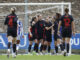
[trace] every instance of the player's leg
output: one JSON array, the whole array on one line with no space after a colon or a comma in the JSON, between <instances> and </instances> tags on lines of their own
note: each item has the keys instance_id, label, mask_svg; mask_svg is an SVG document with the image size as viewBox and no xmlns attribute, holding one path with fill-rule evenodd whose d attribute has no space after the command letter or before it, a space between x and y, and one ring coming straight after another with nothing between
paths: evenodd
<instances>
[{"instance_id":1,"label":"player's leg","mask_svg":"<svg viewBox=\"0 0 80 60\"><path fill-rule=\"evenodd\" d=\"M62 41L63 46L63 50L65 50L65 40L67 39L63 38L62 37L63 43Z\"/></svg>"},{"instance_id":2,"label":"player's leg","mask_svg":"<svg viewBox=\"0 0 80 60\"><path fill-rule=\"evenodd\" d=\"M48 52L50 55L51 53L50 54L51 49L51 48L52 36L50 33L47 37L49 38L47 38L48 46Z\"/></svg>"},{"instance_id":3,"label":"player's leg","mask_svg":"<svg viewBox=\"0 0 80 60\"><path fill-rule=\"evenodd\" d=\"M51 42L48 42L48 53L50 53L51 49Z\"/></svg>"},{"instance_id":4,"label":"player's leg","mask_svg":"<svg viewBox=\"0 0 80 60\"><path fill-rule=\"evenodd\" d=\"M41 32L39 35L39 40L41 44L40 49L41 54L44 46L44 39L43 35L45 35Z\"/></svg>"},{"instance_id":5,"label":"player's leg","mask_svg":"<svg viewBox=\"0 0 80 60\"><path fill-rule=\"evenodd\" d=\"M17 48L16 48L18 52L19 48L20 40L18 39L16 43L17 43Z\"/></svg>"},{"instance_id":6,"label":"player's leg","mask_svg":"<svg viewBox=\"0 0 80 60\"><path fill-rule=\"evenodd\" d=\"M66 42L66 38L62 38L63 42L63 49L62 53L65 57L66 55L66 46L67 48Z\"/></svg>"},{"instance_id":7,"label":"player's leg","mask_svg":"<svg viewBox=\"0 0 80 60\"><path fill-rule=\"evenodd\" d=\"M29 41L29 45L28 50L29 54L31 51L31 49L33 41Z\"/></svg>"},{"instance_id":8,"label":"player's leg","mask_svg":"<svg viewBox=\"0 0 80 60\"><path fill-rule=\"evenodd\" d=\"M63 49L63 53L64 53L66 49L65 44L67 33L66 29L63 29L62 32L61 36L62 34L62 41Z\"/></svg>"},{"instance_id":9,"label":"player's leg","mask_svg":"<svg viewBox=\"0 0 80 60\"><path fill-rule=\"evenodd\" d=\"M73 30L69 29L67 31L66 43L66 45L67 57L69 55L69 51L70 47L69 48L70 44L70 39L72 35L72 31Z\"/></svg>"},{"instance_id":10,"label":"player's leg","mask_svg":"<svg viewBox=\"0 0 80 60\"><path fill-rule=\"evenodd\" d=\"M70 38L67 38L66 42L67 44L66 49L67 47L67 54L69 54L69 52L70 46L69 48L70 44Z\"/></svg>"},{"instance_id":11,"label":"player's leg","mask_svg":"<svg viewBox=\"0 0 80 60\"><path fill-rule=\"evenodd\" d=\"M16 49L16 56L19 49L20 40L20 36L18 34L16 44L17 44Z\"/></svg>"},{"instance_id":12,"label":"player's leg","mask_svg":"<svg viewBox=\"0 0 80 60\"><path fill-rule=\"evenodd\" d=\"M12 40L13 40L12 36L8 36L8 47L7 56L9 57L10 52L10 48Z\"/></svg>"},{"instance_id":13,"label":"player's leg","mask_svg":"<svg viewBox=\"0 0 80 60\"><path fill-rule=\"evenodd\" d=\"M54 36L54 40L55 48L55 53L57 54L58 53L58 49L57 40L57 34L55 32Z\"/></svg>"},{"instance_id":14,"label":"player's leg","mask_svg":"<svg viewBox=\"0 0 80 60\"><path fill-rule=\"evenodd\" d=\"M62 53L63 49L62 41L59 37L57 40L58 47L59 46L61 50Z\"/></svg>"},{"instance_id":15,"label":"player's leg","mask_svg":"<svg viewBox=\"0 0 80 60\"><path fill-rule=\"evenodd\" d=\"M66 43L66 48L67 54L65 55L69 56L69 52L70 46L69 48L70 44L70 39L72 35L72 31L70 30L67 31Z\"/></svg>"},{"instance_id":16,"label":"player's leg","mask_svg":"<svg viewBox=\"0 0 80 60\"><path fill-rule=\"evenodd\" d=\"M48 43L45 39L44 44L44 54L45 54L47 47Z\"/></svg>"},{"instance_id":17,"label":"player's leg","mask_svg":"<svg viewBox=\"0 0 80 60\"><path fill-rule=\"evenodd\" d=\"M38 49L40 40L39 34L34 34L34 43L35 41L34 49L34 53L35 51L37 56L39 52L38 53Z\"/></svg>"},{"instance_id":18,"label":"player's leg","mask_svg":"<svg viewBox=\"0 0 80 60\"><path fill-rule=\"evenodd\" d=\"M55 49L56 55L58 52L57 40L55 40Z\"/></svg>"},{"instance_id":19,"label":"player's leg","mask_svg":"<svg viewBox=\"0 0 80 60\"><path fill-rule=\"evenodd\" d=\"M39 41L40 40L36 39L35 38L34 43L35 41L34 50L37 54L38 52Z\"/></svg>"},{"instance_id":20,"label":"player's leg","mask_svg":"<svg viewBox=\"0 0 80 60\"><path fill-rule=\"evenodd\" d=\"M63 48L64 48L64 51L65 53L64 53L64 56L68 56L68 53L69 53L69 43L70 43L70 39L72 34L72 31L68 29L65 32L66 35L65 34L63 39ZM67 54L66 54L67 51ZM66 44L65 44L66 43ZM65 46L64 46L65 45ZM65 47L65 48L64 47Z\"/></svg>"},{"instance_id":21,"label":"player's leg","mask_svg":"<svg viewBox=\"0 0 80 60\"><path fill-rule=\"evenodd\" d=\"M16 57L16 41L17 41L16 37L13 37L12 43L13 51L13 57Z\"/></svg>"},{"instance_id":22,"label":"player's leg","mask_svg":"<svg viewBox=\"0 0 80 60\"><path fill-rule=\"evenodd\" d=\"M41 53L44 47L44 40L42 39L40 39L41 43L40 51Z\"/></svg>"},{"instance_id":23,"label":"player's leg","mask_svg":"<svg viewBox=\"0 0 80 60\"><path fill-rule=\"evenodd\" d=\"M12 33L13 38L12 42L13 54L14 59L16 56L16 47L17 43L16 45L17 39L17 30L13 30Z\"/></svg>"},{"instance_id":24,"label":"player's leg","mask_svg":"<svg viewBox=\"0 0 80 60\"><path fill-rule=\"evenodd\" d=\"M31 38L34 38L30 36L30 35L28 35L29 39L29 45L28 50L29 54L31 52L32 42L33 44L33 39Z\"/></svg>"}]
</instances>

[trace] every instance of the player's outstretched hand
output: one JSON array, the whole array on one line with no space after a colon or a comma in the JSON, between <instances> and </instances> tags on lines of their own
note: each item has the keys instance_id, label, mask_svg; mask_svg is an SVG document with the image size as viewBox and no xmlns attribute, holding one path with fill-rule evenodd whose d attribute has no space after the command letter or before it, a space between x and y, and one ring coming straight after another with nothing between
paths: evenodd
<instances>
[{"instance_id":1,"label":"player's outstretched hand","mask_svg":"<svg viewBox=\"0 0 80 60\"><path fill-rule=\"evenodd\" d=\"M47 27L44 28L47 30L49 30L49 28Z\"/></svg>"}]
</instances>

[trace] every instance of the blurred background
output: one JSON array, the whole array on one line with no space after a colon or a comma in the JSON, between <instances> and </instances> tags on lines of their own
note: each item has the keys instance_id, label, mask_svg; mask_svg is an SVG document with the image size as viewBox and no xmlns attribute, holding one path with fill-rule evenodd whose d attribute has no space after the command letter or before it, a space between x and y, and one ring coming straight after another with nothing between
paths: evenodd
<instances>
[{"instance_id":1,"label":"blurred background","mask_svg":"<svg viewBox=\"0 0 80 60\"><path fill-rule=\"evenodd\" d=\"M57 2L55 3L60 2L58 3L63 2L71 2L71 12L74 18L76 27L76 33L80 33L80 27L79 29L80 23L80 0L26 0L28 1L24 0L0 0L0 3L26 3L24 2L31 3L48 3L46 2L50 3L49 2L53 3ZM13 7L15 6L4 6L6 5L2 6L0 6L0 33L2 33L6 32L6 28L5 30L4 25L5 16L10 13L10 8ZM44 19L46 16L52 16L56 13L54 12L58 12L57 11L56 7L55 9L43 10L45 11L38 12L28 13L28 22L30 21L32 17L39 13L41 13L43 16ZM23 23L23 28L25 25L25 19L26 21L25 16L25 6L21 5L23 6L16 6L15 5L16 9L16 13L18 16L20 21L21 20ZM37 6L27 6L27 10L28 12L32 11L36 11L36 10L50 7L55 7L53 6L49 6L51 5L46 6L42 5L44 6L35 5ZM61 12L60 10L59 12ZM28 25L30 24L26 24ZM27 28L28 28L28 27L27 26ZM24 30L25 30L25 29L24 28Z\"/></svg>"},{"instance_id":2,"label":"blurred background","mask_svg":"<svg viewBox=\"0 0 80 60\"><path fill-rule=\"evenodd\" d=\"M44 19L46 18L44 17L51 16L49 17L55 16L53 15L57 12L61 13L61 10L56 8L55 8L54 9L50 7L55 7L53 5L45 5L47 6L43 5L42 6L38 5L32 6L27 6L21 5L23 6L16 6L18 5L14 6L10 5L9 6L3 5L5 6L0 6L0 33L6 33L6 27L5 29L4 24L5 18L10 12L11 7L16 7L16 13L18 16L19 20L21 20L23 24L24 31L28 31L25 29L27 29L29 25L29 21L30 22L32 17L38 14L42 14L43 18ZM59 3L66 2L64 3L69 2L71 3L71 13L73 17L75 22L75 27L76 25L75 29L76 27L76 33L80 33L80 0L0 0L0 3ZM72 51L75 52L79 53L80 51L80 50L75 51L77 50L75 49ZM4 53L7 51L0 50L0 54L2 52L3 53L4 51ZM24 51L19 51L23 53L24 52L26 52L26 50L22 50ZM41 10L42 9L42 11L38 11ZM27 16L26 13L25 12L27 12ZM79 39L78 43L80 41ZM79 44L78 48L80 46ZM51 8L51 9L47 9L50 8ZM67 5L66 7L68 7Z\"/></svg>"}]
</instances>

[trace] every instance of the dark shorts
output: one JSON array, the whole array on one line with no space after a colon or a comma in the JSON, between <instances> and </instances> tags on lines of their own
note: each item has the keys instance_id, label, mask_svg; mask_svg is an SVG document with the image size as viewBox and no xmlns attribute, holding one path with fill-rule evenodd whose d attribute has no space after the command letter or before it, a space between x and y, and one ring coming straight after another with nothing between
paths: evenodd
<instances>
[{"instance_id":1,"label":"dark shorts","mask_svg":"<svg viewBox=\"0 0 80 60\"><path fill-rule=\"evenodd\" d=\"M46 39L46 41L51 42L52 42L52 36L48 36Z\"/></svg>"},{"instance_id":2,"label":"dark shorts","mask_svg":"<svg viewBox=\"0 0 80 60\"><path fill-rule=\"evenodd\" d=\"M61 34L60 36L56 33L54 33L54 41L57 41L57 39L62 39Z\"/></svg>"},{"instance_id":3,"label":"dark shorts","mask_svg":"<svg viewBox=\"0 0 80 60\"><path fill-rule=\"evenodd\" d=\"M46 36L44 40L44 41L51 42L52 42L52 34L47 34L44 36Z\"/></svg>"},{"instance_id":4,"label":"dark shorts","mask_svg":"<svg viewBox=\"0 0 80 60\"><path fill-rule=\"evenodd\" d=\"M29 40L30 41L34 41L36 38L34 34L31 38L30 34L28 34Z\"/></svg>"},{"instance_id":5,"label":"dark shorts","mask_svg":"<svg viewBox=\"0 0 80 60\"><path fill-rule=\"evenodd\" d=\"M67 38L71 38L72 34L72 30L70 29L62 29L62 37L64 38L69 37Z\"/></svg>"},{"instance_id":6,"label":"dark shorts","mask_svg":"<svg viewBox=\"0 0 80 60\"><path fill-rule=\"evenodd\" d=\"M7 36L17 37L17 30L14 30L8 29L7 34Z\"/></svg>"},{"instance_id":7,"label":"dark shorts","mask_svg":"<svg viewBox=\"0 0 80 60\"><path fill-rule=\"evenodd\" d=\"M43 39L44 39L43 34L44 33L38 33L38 40Z\"/></svg>"}]
</instances>

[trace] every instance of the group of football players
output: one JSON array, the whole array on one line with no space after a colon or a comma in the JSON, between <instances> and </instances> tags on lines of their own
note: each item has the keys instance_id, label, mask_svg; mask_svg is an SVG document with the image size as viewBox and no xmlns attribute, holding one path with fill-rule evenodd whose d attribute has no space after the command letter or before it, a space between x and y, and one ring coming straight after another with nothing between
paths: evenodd
<instances>
[{"instance_id":1,"label":"group of football players","mask_svg":"<svg viewBox=\"0 0 80 60\"><path fill-rule=\"evenodd\" d=\"M29 38L29 44L28 51L30 55L31 51L31 48L34 41L35 43L33 51L37 53L35 54L41 54L39 55L46 54L46 49L48 52L48 54L51 54L50 50L51 52L51 46L50 46L52 41L52 37L54 37L54 43L53 43L55 46L55 52L57 56L58 52L59 49L58 48L59 46L63 55L64 53L64 56L68 56L69 55L69 51L70 47L69 48L70 44L70 39L73 33L74 36L75 34L75 29L73 17L70 15L69 14L69 9L65 8L67 9L64 9L65 13L66 14L62 15L59 13L55 13L55 16L53 17L47 17L44 19L43 19L41 14L38 15L34 17L32 17L32 19L30 23L29 30L29 36L28 34ZM39 49L39 45L41 45L40 48L40 50L37 49Z\"/></svg>"},{"instance_id":2,"label":"group of football players","mask_svg":"<svg viewBox=\"0 0 80 60\"><path fill-rule=\"evenodd\" d=\"M34 43L33 53L36 53L37 55L41 54L40 55L50 54L51 56L51 47L52 37L54 37L54 43L53 43L55 46L55 52L57 56L58 54L59 47L58 49L59 46L61 50L62 55L63 54L65 55L63 56L68 56L69 54L70 45L69 41L70 43L70 39L73 33L74 36L75 34L75 26L73 18L69 13L69 9L65 8L67 9L64 9L65 13L66 14L62 15L59 13L55 13L55 16L54 17L50 17L50 16L45 18L44 20L41 14L40 14L36 16L32 17L32 19L30 23L29 30L28 28L29 34L28 32L29 42L28 53L29 55L32 51L31 49L33 45L33 41L35 44ZM11 8L11 13L7 16L4 24L8 26L7 30L8 44L8 50L7 54L8 58L10 54L10 49L11 43L12 41L12 45L13 51L12 49L13 53L13 57L16 57L17 52L19 48L20 38L21 34L23 38L24 36L23 31L22 24L18 19L17 15L15 13L15 8ZM15 46L18 45L17 47ZM40 45L40 50L39 48Z\"/></svg>"},{"instance_id":3,"label":"group of football players","mask_svg":"<svg viewBox=\"0 0 80 60\"><path fill-rule=\"evenodd\" d=\"M4 24L7 25L7 35L8 41L7 48L8 46L7 57L9 57L10 56L11 48L12 45L12 51L13 53L12 54L13 58L14 56L15 58L19 49L20 38L21 36L24 37L23 30L22 22L19 20L18 19L18 18L15 12L16 12L16 8L11 8L10 13L8 16L7 14Z\"/></svg>"}]
</instances>

